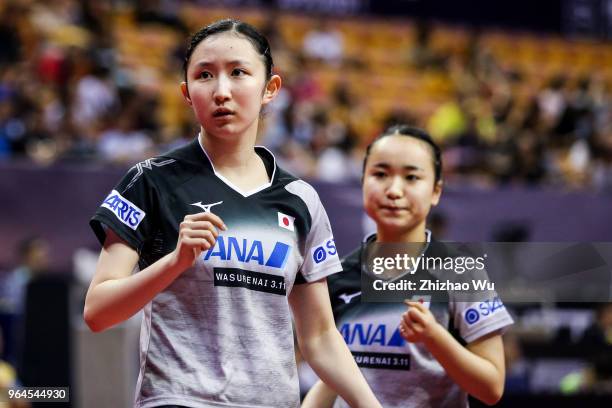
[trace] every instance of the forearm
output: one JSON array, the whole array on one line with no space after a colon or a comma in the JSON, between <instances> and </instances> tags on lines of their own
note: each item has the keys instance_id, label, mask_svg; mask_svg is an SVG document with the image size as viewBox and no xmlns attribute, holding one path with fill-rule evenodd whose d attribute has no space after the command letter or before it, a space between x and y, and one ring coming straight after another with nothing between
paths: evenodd
<instances>
[{"instance_id":1,"label":"forearm","mask_svg":"<svg viewBox=\"0 0 612 408\"><path fill-rule=\"evenodd\" d=\"M379 407L380 405L377 401L355 362L342 337L335 327L321 332L318 336L304 340L298 338L301 352L305 359L321 379L325 383L339 395L352 407Z\"/></svg>"},{"instance_id":2,"label":"forearm","mask_svg":"<svg viewBox=\"0 0 612 408\"><path fill-rule=\"evenodd\" d=\"M91 329L96 332L103 330L128 319L140 310L171 283L182 272L181 268L172 262L172 254L168 254L150 266L135 274L123 278L107 280L96 285L89 290L86 297L84 315L85 320Z\"/></svg>"},{"instance_id":3,"label":"forearm","mask_svg":"<svg viewBox=\"0 0 612 408\"><path fill-rule=\"evenodd\" d=\"M330 388L326 384L319 380L308 392L302 403L301 408L332 408L333 405L338 395Z\"/></svg>"},{"instance_id":4,"label":"forearm","mask_svg":"<svg viewBox=\"0 0 612 408\"><path fill-rule=\"evenodd\" d=\"M451 334L439 325L430 339L424 342L425 346L443 367L448 374L461 388L474 397L488 404L494 404L500 399L503 392L505 378L505 374L491 362L484 358L477 355L464 347L453 338Z\"/></svg>"}]
</instances>

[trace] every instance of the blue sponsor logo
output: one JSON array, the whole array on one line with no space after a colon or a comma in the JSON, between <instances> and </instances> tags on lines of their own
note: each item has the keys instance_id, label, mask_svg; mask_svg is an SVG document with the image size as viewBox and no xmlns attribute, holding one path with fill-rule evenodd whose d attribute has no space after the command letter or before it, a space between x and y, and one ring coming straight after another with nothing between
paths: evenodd
<instances>
[{"instance_id":1,"label":"blue sponsor logo","mask_svg":"<svg viewBox=\"0 0 612 408\"><path fill-rule=\"evenodd\" d=\"M337 250L336 248L334 239L330 238L323 243L317 246L313 249L312 254L313 261L317 264L321 263L327 260L329 256L333 256L337 254Z\"/></svg>"},{"instance_id":2,"label":"blue sponsor logo","mask_svg":"<svg viewBox=\"0 0 612 408\"><path fill-rule=\"evenodd\" d=\"M466 310L464 317L466 322L471 325L475 323L480 319L480 315L478 311L474 308L470 308Z\"/></svg>"},{"instance_id":3,"label":"blue sponsor logo","mask_svg":"<svg viewBox=\"0 0 612 408\"><path fill-rule=\"evenodd\" d=\"M385 324L366 324L358 323L352 324L348 323L344 323L339 330L348 346L357 344L363 346L378 345L382 346L397 347L403 346L406 342L401 336L399 332L399 328L395 327L390 330Z\"/></svg>"},{"instance_id":4,"label":"blue sponsor logo","mask_svg":"<svg viewBox=\"0 0 612 408\"><path fill-rule=\"evenodd\" d=\"M500 310L505 309L504 305L500 298L496 296L492 299L486 300L480 303L478 307L482 316L488 316L493 314Z\"/></svg>"},{"instance_id":5,"label":"blue sponsor logo","mask_svg":"<svg viewBox=\"0 0 612 408\"><path fill-rule=\"evenodd\" d=\"M313 252L313 259L315 263L319 263L324 261L327 257L327 253L325 249L321 246L318 246Z\"/></svg>"},{"instance_id":6,"label":"blue sponsor logo","mask_svg":"<svg viewBox=\"0 0 612 408\"><path fill-rule=\"evenodd\" d=\"M212 257L216 257L220 260L225 261L236 261L247 264L250 263L255 263L269 267L279 269L284 268L292 247L282 242L276 242L271 252L267 255L264 250L263 243L258 240L249 240L245 238L229 237L219 236L216 241L215 246L204 253L204 260L207 261Z\"/></svg>"},{"instance_id":7,"label":"blue sponsor logo","mask_svg":"<svg viewBox=\"0 0 612 408\"><path fill-rule=\"evenodd\" d=\"M506 309L504 305L500 298L496 296L492 299L486 300L478 304L475 308L471 308L467 309L464 315L465 321L471 325L479 321L481 317L486 318L496 313L500 310Z\"/></svg>"},{"instance_id":8,"label":"blue sponsor logo","mask_svg":"<svg viewBox=\"0 0 612 408\"><path fill-rule=\"evenodd\" d=\"M144 211L130 201L125 198L114 189L107 197L101 206L110 210L122 223L135 230L146 215Z\"/></svg>"}]
</instances>

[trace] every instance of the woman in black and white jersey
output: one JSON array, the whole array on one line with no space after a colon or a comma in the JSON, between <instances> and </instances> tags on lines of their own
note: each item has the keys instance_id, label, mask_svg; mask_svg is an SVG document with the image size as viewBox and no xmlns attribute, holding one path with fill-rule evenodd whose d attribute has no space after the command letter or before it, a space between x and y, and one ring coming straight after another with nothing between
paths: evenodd
<instances>
[{"instance_id":1,"label":"woman in black and white jersey","mask_svg":"<svg viewBox=\"0 0 612 408\"><path fill-rule=\"evenodd\" d=\"M361 277L364 259L361 252L377 243L407 244L424 243L426 257L444 245L432 245L435 241L426 227L427 217L432 207L438 204L442 191L442 166L440 149L425 131L405 125L397 125L386 130L368 146L363 169L363 199L366 212L376 223L376 233L366 238L362 246L342 260L344 272L329 278L329 290L337 325L377 397L385 407L467 407L469 394L491 405L501 398L505 379L503 346L501 331L513 321L497 297L484 301L497 305L476 316L480 302L459 302L450 297L444 302L429 301L398 303L361 303ZM303 404L305 408L345 407L346 403L324 384L319 381L308 394Z\"/></svg>"},{"instance_id":2,"label":"woman in black and white jersey","mask_svg":"<svg viewBox=\"0 0 612 408\"><path fill-rule=\"evenodd\" d=\"M140 344L141 365L134 406L141 408L168 406L199 407L299 407L299 397L291 321L293 313L301 353L324 381L356 407L380 407L335 328L327 293L326 277L341 270L329 222L316 192L306 183L281 170L268 150L254 146L262 108L273 100L281 87L281 78L272 71L272 54L267 40L253 27L237 20L222 20L207 26L193 36L186 55L181 90L201 126L199 135L185 146L135 165L107 196L90 223L103 246L95 274L86 297L84 319L93 331L102 331L144 310ZM131 273L138 262L140 272Z\"/></svg>"}]
</instances>

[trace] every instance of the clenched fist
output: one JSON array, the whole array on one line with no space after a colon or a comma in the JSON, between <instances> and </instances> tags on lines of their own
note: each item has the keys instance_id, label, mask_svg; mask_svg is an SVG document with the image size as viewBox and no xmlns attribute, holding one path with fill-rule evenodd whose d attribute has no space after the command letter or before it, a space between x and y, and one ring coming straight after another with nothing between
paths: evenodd
<instances>
[{"instance_id":1,"label":"clenched fist","mask_svg":"<svg viewBox=\"0 0 612 408\"><path fill-rule=\"evenodd\" d=\"M220 217L210 212L201 212L199 213L186 215L183 221L180 225L176 248L173 252L173 263L182 269L186 269L192 266L202 251L206 251L214 246L220 230L226 231L228 229Z\"/></svg>"},{"instance_id":2,"label":"clenched fist","mask_svg":"<svg viewBox=\"0 0 612 408\"><path fill-rule=\"evenodd\" d=\"M402 319L399 327L401 336L406 340L414 343L421 342L425 343L432 339L435 335L437 330L441 327L429 309L419 302L405 301L404 303L409 306L408 310L402 314Z\"/></svg>"}]
</instances>

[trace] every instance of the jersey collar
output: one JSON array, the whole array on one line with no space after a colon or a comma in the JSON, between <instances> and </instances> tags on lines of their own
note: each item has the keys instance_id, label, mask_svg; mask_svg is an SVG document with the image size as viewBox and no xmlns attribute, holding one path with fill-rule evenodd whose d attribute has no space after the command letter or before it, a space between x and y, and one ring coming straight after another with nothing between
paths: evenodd
<instances>
[{"instance_id":1,"label":"jersey collar","mask_svg":"<svg viewBox=\"0 0 612 408\"><path fill-rule=\"evenodd\" d=\"M254 146L255 151L263 160L270 181L254 189L247 192L243 191L229 180L219 173L216 170L213 163L201 142L200 133L198 133L197 142L205 156L206 161L217 178L233 190L240 194L244 197L248 197L261 191L269 187L274 183L277 167L275 158L272 152L263 146Z\"/></svg>"},{"instance_id":2,"label":"jersey collar","mask_svg":"<svg viewBox=\"0 0 612 408\"><path fill-rule=\"evenodd\" d=\"M376 234L375 232L365 236L361 242L365 244L373 242L376 240ZM425 241L427 245L426 246L424 250L425 251L429 245L431 241L431 232L429 229L425 229L426 240Z\"/></svg>"},{"instance_id":3,"label":"jersey collar","mask_svg":"<svg viewBox=\"0 0 612 408\"><path fill-rule=\"evenodd\" d=\"M429 250L431 241L431 232L429 229L425 229L426 240L425 241L425 245L421 252L419 256L421 257L425 255L425 253ZM373 234L366 235L363 240L362 247L362 251L368 245L376 241L376 233L371 233ZM389 280L389 282L393 282L398 280L411 273L411 271L405 271L404 273ZM364 268L364 265L361 266Z\"/></svg>"}]
</instances>

